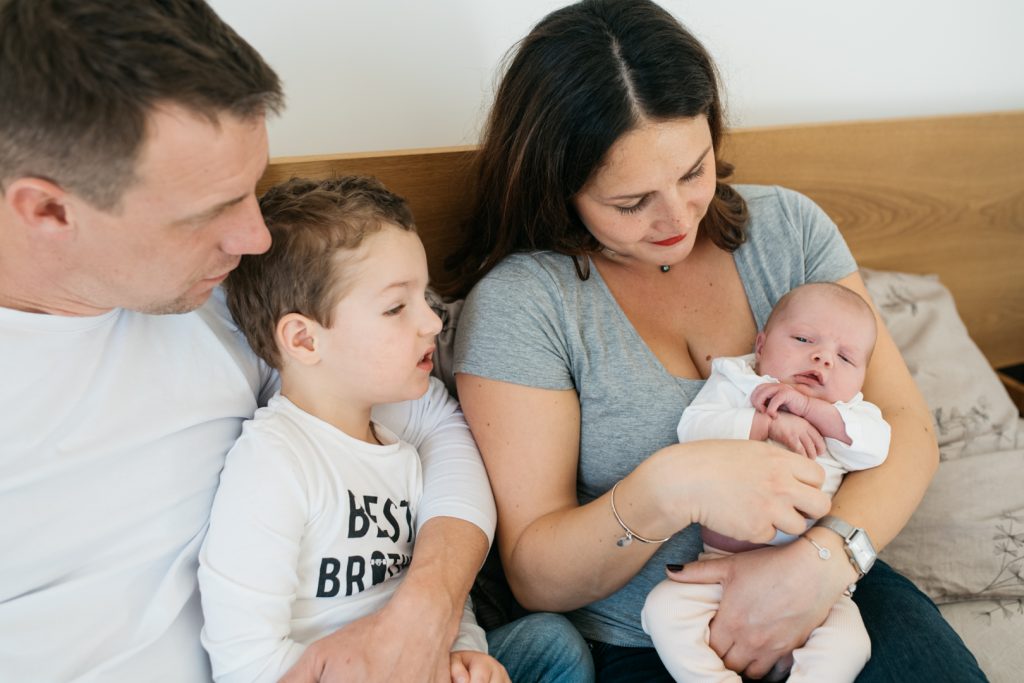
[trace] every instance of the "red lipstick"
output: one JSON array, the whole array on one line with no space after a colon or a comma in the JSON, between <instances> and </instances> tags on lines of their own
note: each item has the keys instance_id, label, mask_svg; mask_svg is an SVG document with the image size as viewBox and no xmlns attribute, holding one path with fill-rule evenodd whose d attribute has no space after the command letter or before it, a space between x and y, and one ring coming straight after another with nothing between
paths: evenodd
<instances>
[{"instance_id":1,"label":"red lipstick","mask_svg":"<svg viewBox=\"0 0 1024 683\"><path fill-rule=\"evenodd\" d=\"M685 239L686 234L682 234L657 242L652 243L659 246L671 246Z\"/></svg>"}]
</instances>

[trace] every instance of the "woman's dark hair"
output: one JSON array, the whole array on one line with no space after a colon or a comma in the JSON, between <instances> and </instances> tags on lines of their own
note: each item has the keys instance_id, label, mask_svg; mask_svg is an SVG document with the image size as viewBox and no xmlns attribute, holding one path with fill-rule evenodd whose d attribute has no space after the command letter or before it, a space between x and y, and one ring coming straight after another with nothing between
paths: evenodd
<instances>
[{"instance_id":1,"label":"woman's dark hair","mask_svg":"<svg viewBox=\"0 0 1024 683\"><path fill-rule=\"evenodd\" d=\"M462 296L505 256L519 251L550 250L573 256L581 279L589 277L587 256L601 247L581 222L571 201L602 163L609 149L619 138L643 122L707 116L714 150L718 151L725 125L716 69L706 49L672 15L654 3L641 0L585 0L548 14L520 43L499 86L476 160L476 194L460 248L444 262L451 278L444 286L448 294ZM717 190L701 226L718 247L732 251L745 241L746 207L743 200L724 180L732 174L732 165L717 159Z\"/></svg>"}]
</instances>

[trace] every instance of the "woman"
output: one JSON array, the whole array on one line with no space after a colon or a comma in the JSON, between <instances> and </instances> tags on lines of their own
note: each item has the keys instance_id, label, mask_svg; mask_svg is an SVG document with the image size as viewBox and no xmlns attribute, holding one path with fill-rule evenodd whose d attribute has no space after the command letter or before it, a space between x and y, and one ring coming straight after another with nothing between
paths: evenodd
<instances>
[{"instance_id":1,"label":"woman","mask_svg":"<svg viewBox=\"0 0 1024 683\"><path fill-rule=\"evenodd\" d=\"M639 622L646 593L668 572L676 580L723 583L723 599L709 641L728 667L753 679L764 675L820 624L831 605L869 566L864 551L855 567L838 532L820 526L806 533L832 555L824 562L810 543L763 549L712 562L694 562L700 546L696 522L729 537L764 543L778 530L800 533L806 516L818 518L830 511L819 468L808 460L766 443L738 441L673 442L680 414L702 385L714 356L747 354L773 303L795 285L814 280L838 281L868 298L854 261L833 223L808 198L777 188L728 186L731 166L717 157L724 125L714 66L705 50L672 16L651 2L587 0L551 13L523 40L500 85L479 156L479 195L464 245L449 263L457 267L456 295L470 291L459 324L455 366L460 400L485 459L499 509L498 546L510 587L527 609L566 612L591 644L599 680L669 680ZM880 407L893 428L891 455L882 467L848 476L829 513L857 528L880 549L896 535L920 500L939 460L928 411L882 323L864 395ZM984 680L975 661L925 596L880 562L858 586L855 596L872 639L873 658L858 680Z\"/></svg>"}]
</instances>

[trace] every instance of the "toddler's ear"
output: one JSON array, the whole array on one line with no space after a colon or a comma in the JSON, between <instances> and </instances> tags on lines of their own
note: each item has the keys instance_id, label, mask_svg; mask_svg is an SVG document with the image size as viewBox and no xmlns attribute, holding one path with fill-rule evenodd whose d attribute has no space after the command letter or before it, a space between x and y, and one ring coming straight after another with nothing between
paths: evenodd
<instances>
[{"instance_id":1,"label":"toddler's ear","mask_svg":"<svg viewBox=\"0 0 1024 683\"><path fill-rule=\"evenodd\" d=\"M316 322L298 313L289 313L279 320L275 330L275 339L282 354L287 358L303 365L314 365L320 361L320 356L317 349L317 340L316 333L320 328Z\"/></svg>"}]
</instances>

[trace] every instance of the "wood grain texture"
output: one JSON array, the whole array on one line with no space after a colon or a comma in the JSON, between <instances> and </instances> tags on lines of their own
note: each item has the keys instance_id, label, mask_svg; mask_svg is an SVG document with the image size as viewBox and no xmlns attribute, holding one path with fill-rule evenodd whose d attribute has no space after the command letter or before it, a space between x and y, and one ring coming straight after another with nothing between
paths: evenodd
<instances>
[{"instance_id":1,"label":"wood grain texture","mask_svg":"<svg viewBox=\"0 0 1024 683\"><path fill-rule=\"evenodd\" d=\"M1005 113L738 130L729 134L720 156L736 164L735 182L784 185L809 195L837 222L860 265L876 269L935 274L950 288L970 333L995 367L1024 362L1024 112ZM258 190L292 176L324 177L356 172L374 175L409 201L425 244L432 273L441 273L441 261L456 243L455 229L465 218L473 188L470 170L472 146L377 153L281 158L272 160Z\"/></svg>"},{"instance_id":2,"label":"wood grain texture","mask_svg":"<svg viewBox=\"0 0 1024 683\"><path fill-rule=\"evenodd\" d=\"M872 268L918 273L936 273L952 292L969 331L995 367L1018 362L1024 357L1024 112L735 131L724 145L723 156L737 165L734 181L785 185L809 195L836 221L860 265Z\"/></svg>"}]
</instances>

